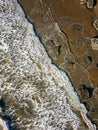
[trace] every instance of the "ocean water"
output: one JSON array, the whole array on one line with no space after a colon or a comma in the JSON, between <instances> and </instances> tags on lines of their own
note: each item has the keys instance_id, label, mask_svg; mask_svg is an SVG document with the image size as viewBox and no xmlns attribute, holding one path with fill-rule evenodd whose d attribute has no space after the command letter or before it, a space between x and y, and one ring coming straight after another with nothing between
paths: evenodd
<instances>
[{"instance_id":1,"label":"ocean water","mask_svg":"<svg viewBox=\"0 0 98 130\"><path fill-rule=\"evenodd\" d=\"M12 125L18 130L82 130L82 128L89 130L95 130L95 124L94 126L86 116L87 111L84 105L80 103L79 98L76 92L75 92L71 83L65 72L59 69L53 64L46 51L39 39L36 35L34 31L33 24L29 23L25 16L24 12L16 0L0 0L0 99L4 100L5 104L5 109L4 114L9 115L12 120ZM85 122L88 127L85 127L83 120ZM80 113L81 117L76 113Z\"/></svg>"}]
</instances>

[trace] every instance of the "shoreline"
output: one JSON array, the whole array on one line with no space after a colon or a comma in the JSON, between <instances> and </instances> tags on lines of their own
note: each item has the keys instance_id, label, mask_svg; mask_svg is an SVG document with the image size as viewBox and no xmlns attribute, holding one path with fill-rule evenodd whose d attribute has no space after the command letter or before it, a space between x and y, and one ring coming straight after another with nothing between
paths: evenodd
<instances>
[{"instance_id":1,"label":"shoreline","mask_svg":"<svg viewBox=\"0 0 98 130\"><path fill-rule=\"evenodd\" d=\"M51 59L51 65L56 67L59 72L60 73L61 73L61 75L67 79L65 80L69 82L69 87L72 87L69 89L72 89L74 94L76 95L79 100L80 106L81 108L81 104L84 104L82 103L81 102L81 101L78 95L75 94L76 92L74 88L75 88L72 83L69 77L66 72L61 69L56 65L52 62L52 60L48 54L46 50L46 49L43 44L40 40L40 37L37 35L36 34L35 29L34 32L37 38L39 39L40 43L41 45L42 43L42 47L43 46L45 51L46 51L48 58ZM93 128L95 128L91 130L95 130L96 129L95 126L94 124L94 127L90 120L87 119L86 111L84 114L83 111L84 110L80 109L80 112L83 119L86 123L88 127ZM4 126L4 130L8 130L7 126L5 121L0 118L1 125L2 123ZM25 14L25 18L29 24L31 23L32 25L32 32L34 28L34 24L33 26L32 22L30 22L26 16L26 14ZM19 6L22 8L20 9L24 9L20 6L20 3ZM24 10L23 11L23 13L25 13ZM61 71L62 71L64 72L62 73ZM85 108L87 111L86 107ZM17 2L18 4L18 1Z\"/></svg>"}]
</instances>

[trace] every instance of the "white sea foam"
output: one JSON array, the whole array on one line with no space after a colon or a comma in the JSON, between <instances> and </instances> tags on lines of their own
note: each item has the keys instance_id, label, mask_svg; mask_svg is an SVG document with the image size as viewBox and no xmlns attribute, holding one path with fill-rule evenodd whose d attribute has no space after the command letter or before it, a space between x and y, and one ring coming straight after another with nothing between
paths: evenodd
<instances>
[{"instance_id":1,"label":"white sea foam","mask_svg":"<svg viewBox=\"0 0 98 130\"><path fill-rule=\"evenodd\" d=\"M0 0L0 27L4 28L0 31L0 85L1 87L0 92L0 96L4 99L7 106L6 113L12 116L14 120L14 125L18 126L19 130L57 130L64 130L71 126L74 130L78 130L81 123L81 119L72 111L72 108L77 111L78 111L84 115L88 112L87 111L84 105L80 103L79 99L77 95L74 91L72 86L65 72L61 71L54 65L53 65L46 52L43 46L40 42L38 37L35 34L33 27L27 20L21 8L16 0ZM92 130L93 130L93 126L91 123Z\"/></svg>"}]
</instances>

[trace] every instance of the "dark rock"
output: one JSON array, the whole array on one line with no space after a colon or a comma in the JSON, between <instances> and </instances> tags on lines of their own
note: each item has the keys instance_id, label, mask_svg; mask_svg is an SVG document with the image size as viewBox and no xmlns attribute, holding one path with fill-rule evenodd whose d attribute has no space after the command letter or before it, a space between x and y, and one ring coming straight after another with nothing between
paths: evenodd
<instances>
[{"instance_id":1,"label":"dark rock","mask_svg":"<svg viewBox=\"0 0 98 130\"><path fill-rule=\"evenodd\" d=\"M84 84L80 86L80 90L81 88L83 92L87 98L91 98L93 96L93 92L94 88L89 87Z\"/></svg>"},{"instance_id":2,"label":"dark rock","mask_svg":"<svg viewBox=\"0 0 98 130\"><path fill-rule=\"evenodd\" d=\"M87 59L91 64L93 60L92 56L87 56Z\"/></svg>"}]
</instances>

